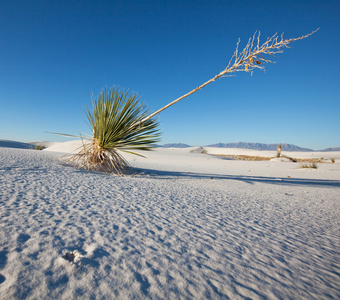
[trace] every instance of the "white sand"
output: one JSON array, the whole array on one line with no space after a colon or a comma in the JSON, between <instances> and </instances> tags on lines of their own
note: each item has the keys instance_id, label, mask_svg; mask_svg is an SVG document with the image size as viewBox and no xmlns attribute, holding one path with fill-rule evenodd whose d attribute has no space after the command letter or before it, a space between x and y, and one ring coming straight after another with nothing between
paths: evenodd
<instances>
[{"instance_id":1,"label":"white sand","mask_svg":"<svg viewBox=\"0 0 340 300\"><path fill-rule=\"evenodd\" d=\"M79 140L72 140L74 141L64 142L54 143L54 144L43 150L46 151L54 152L67 153L75 153L79 151L79 150L82 146L83 142L86 142L86 140L83 141Z\"/></svg>"},{"instance_id":2,"label":"white sand","mask_svg":"<svg viewBox=\"0 0 340 300\"><path fill-rule=\"evenodd\" d=\"M31 142L29 143L35 146L39 146L50 147L56 144L60 144L56 142L44 141L33 141L35 142Z\"/></svg>"},{"instance_id":3,"label":"white sand","mask_svg":"<svg viewBox=\"0 0 340 300\"><path fill-rule=\"evenodd\" d=\"M120 177L85 171L62 165L56 158L63 154L57 152L0 148L0 299L133 299L137 298L164 299L340 299L340 164L320 163L318 169L301 169L299 164L269 161L261 162L236 161L209 155L190 153L190 149L160 149L147 153L148 159L126 155L130 163L144 173L136 176ZM63 258L66 252L78 251L73 263ZM322 157L335 157L340 154L323 152ZM70 152L61 145L58 151Z\"/></svg>"}]
</instances>

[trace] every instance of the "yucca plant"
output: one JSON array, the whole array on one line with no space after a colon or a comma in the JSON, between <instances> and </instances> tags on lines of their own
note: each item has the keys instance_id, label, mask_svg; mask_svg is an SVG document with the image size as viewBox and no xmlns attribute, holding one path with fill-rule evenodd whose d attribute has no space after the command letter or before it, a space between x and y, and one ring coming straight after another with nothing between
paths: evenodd
<instances>
[{"instance_id":1,"label":"yucca plant","mask_svg":"<svg viewBox=\"0 0 340 300\"><path fill-rule=\"evenodd\" d=\"M96 99L92 100L92 110L86 108L86 114L89 125L92 131L92 136L88 137L82 137L82 146L79 152L69 158L72 162L81 167L91 170L121 173L129 164L119 151L125 152L141 156L143 156L135 151L142 150L151 150L153 145L159 141L158 122L151 118L143 122L139 122L146 117L148 112L144 108L144 106L135 93L130 94L121 89L115 88L109 89L105 88Z\"/></svg>"},{"instance_id":2,"label":"yucca plant","mask_svg":"<svg viewBox=\"0 0 340 300\"><path fill-rule=\"evenodd\" d=\"M249 39L247 44L243 50L239 52L239 41L237 44L236 49L226 68L209 80L189 92L166 105L149 115L140 101L136 94L127 95L128 93L116 88L109 90L105 89L93 103L93 108L91 112L88 108L86 113L93 135L87 138L81 137L83 141L83 146L78 154L71 157L71 161L76 163L80 166L88 169L109 172L116 171L119 175L129 165L119 151L122 151L134 154L139 155L135 150L151 150L153 145L159 140L158 123L152 118L159 113L218 79L225 77L233 73L243 71L252 73L256 69L265 70L265 63L274 63L267 57L282 53L284 48L289 48L289 44L296 41L304 39L315 33L317 29L311 33L297 38L284 39L282 34L280 40L276 34L268 39L261 45L260 42L260 33L256 33Z\"/></svg>"},{"instance_id":3,"label":"yucca plant","mask_svg":"<svg viewBox=\"0 0 340 300\"><path fill-rule=\"evenodd\" d=\"M279 158L281 156L282 146L283 145L279 144L277 146L277 153L276 157Z\"/></svg>"}]
</instances>

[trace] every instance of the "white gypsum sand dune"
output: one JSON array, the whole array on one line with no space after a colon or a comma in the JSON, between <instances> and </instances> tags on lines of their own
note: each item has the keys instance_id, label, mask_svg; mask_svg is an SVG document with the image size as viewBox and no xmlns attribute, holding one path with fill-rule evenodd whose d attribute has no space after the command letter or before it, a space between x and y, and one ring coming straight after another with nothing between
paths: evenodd
<instances>
[{"instance_id":1,"label":"white gypsum sand dune","mask_svg":"<svg viewBox=\"0 0 340 300\"><path fill-rule=\"evenodd\" d=\"M87 140L81 141L83 140L71 140L73 141L64 142L60 142L56 143L43 150L45 151L58 152L65 153L69 153L73 154L78 152L81 148L83 143L87 142L85 141Z\"/></svg>"},{"instance_id":2,"label":"white gypsum sand dune","mask_svg":"<svg viewBox=\"0 0 340 300\"><path fill-rule=\"evenodd\" d=\"M33 146L32 144L28 143L21 142L9 140L2 140L1 138L0 143L0 147L12 148L27 149L32 148Z\"/></svg>"},{"instance_id":3,"label":"white gypsum sand dune","mask_svg":"<svg viewBox=\"0 0 340 300\"><path fill-rule=\"evenodd\" d=\"M0 140L0 147L9 148L28 149L34 149L36 145L37 146L40 146L49 147L56 143L55 142L41 141L36 141L27 143L23 142L16 141L10 140Z\"/></svg>"},{"instance_id":4,"label":"white gypsum sand dune","mask_svg":"<svg viewBox=\"0 0 340 300\"><path fill-rule=\"evenodd\" d=\"M58 142L42 141L33 141L35 142L31 142L29 143L35 146L39 146L50 147L57 143Z\"/></svg>"},{"instance_id":5,"label":"white gypsum sand dune","mask_svg":"<svg viewBox=\"0 0 340 300\"><path fill-rule=\"evenodd\" d=\"M301 169L299 164L287 162L230 160L210 155L190 153L190 149L160 149L145 153L149 159L125 155L136 170L135 176L121 177L77 169L63 164L56 159L68 151L59 145L63 153L0 148L0 299L42 299L107 298L124 299L139 298L162 299L241 299L245 298L258 299L316 299L339 298L340 240L339 230L340 216L340 164L320 163L318 169ZM70 252L75 250L79 252L73 257ZM68 259L63 258L68 251Z\"/></svg>"}]
</instances>

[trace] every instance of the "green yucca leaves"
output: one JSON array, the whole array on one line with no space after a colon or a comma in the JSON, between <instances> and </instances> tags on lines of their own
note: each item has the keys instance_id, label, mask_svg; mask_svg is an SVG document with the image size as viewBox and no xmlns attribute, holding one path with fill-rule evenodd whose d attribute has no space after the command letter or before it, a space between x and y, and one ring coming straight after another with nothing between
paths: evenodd
<instances>
[{"instance_id":1,"label":"green yucca leaves","mask_svg":"<svg viewBox=\"0 0 340 300\"><path fill-rule=\"evenodd\" d=\"M93 105L92 110L86 108L86 115L92 131L92 136L88 137L80 136L82 140L82 146L78 153L69 157L69 161L82 168L99 171L122 173L129 164L121 154L120 151L127 152L135 155L144 156L134 151L143 150L151 150L153 145L157 144L160 135L158 129L159 123L152 118L144 119L149 115L139 98L134 93L130 94L121 89L113 88L109 90L106 87L100 94L98 98L93 100ZM68 136L75 137L77 136L65 134L60 134Z\"/></svg>"},{"instance_id":2,"label":"green yucca leaves","mask_svg":"<svg viewBox=\"0 0 340 300\"><path fill-rule=\"evenodd\" d=\"M106 87L100 94L98 98L93 101L93 109L86 108L86 114L93 134L93 138L99 147L104 150L119 150L131 153L136 154L135 150L151 150L152 146L159 141L159 136L158 127L159 123L152 119L139 123L148 115L136 94L129 94L121 89L115 88L108 90Z\"/></svg>"}]
</instances>

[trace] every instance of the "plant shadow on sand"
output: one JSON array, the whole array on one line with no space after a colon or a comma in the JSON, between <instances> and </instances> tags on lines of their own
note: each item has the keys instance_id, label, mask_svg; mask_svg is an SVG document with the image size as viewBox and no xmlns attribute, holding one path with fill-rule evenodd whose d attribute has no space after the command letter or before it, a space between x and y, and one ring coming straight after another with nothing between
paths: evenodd
<instances>
[{"instance_id":1,"label":"plant shadow on sand","mask_svg":"<svg viewBox=\"0 0 340 300\"><path fill-rule=\"evenodd\" d=\"M300 186L331 187L340 188L340 180L335 180L304 178L280 177L275 177L238 175L217 174L209 173L186 172L178 171L166 171L154 169L150 169L133 167L129 167L123 172L123 176L143 177L157 179L167 179L171 180L178 179L198 179L231 180L242 181L250 184L259 183L264 183L278 185L293 185ZM61 161L60 163L65 166L72 168L77 172L87 172L105 176L111 175L110 173L98 172L75 167L68 163Z\"/></svg>"},{"instance_id":2,"label":"plant shadow on sand","mask_svg":"<svg viewBox=\"0 0 340 300\"><path fill-rule=\"evenodd\" d=\"M143 177L157 179L168 179L172 180L176 179L200 179L229 180L233 180L245 182L250 184L259 183L263 183L279 185L315 186L322 187L331 187L340 188L340 180L319 179L307 178L278 177L255 176L239 175L216 174L210 173L184 172L178 171L166 171L154 169L137 168L133 167L129 167L123 172L123 176L128 176ZM73 168L78 172L88 172L98 174L105 176L112 175L107 173L92 171L84 169L79 169L65 162L60 162L65 166Z\"/></svg>"},{"instance_id":3,"label":"plant shadow on sand","mask_svg":"<svg viewBox=\"0 0 340 300\"><path fill-rule=\"evenodd\" d=\"M229 180L233 180L245 182L251 184L258 183L256 182L263 183L281 185L295 185L308 186L331 187L340 188L340 181L336 180L313 179L299 178L274 177L256 176L234 175L211 174L205 173L186 172L172 171L165 171L149 169L135 168L131 173L132 175L147 176L148 178L161 179L182 179L187 178L200 179Z\"/></svg>"}]
</instances>

